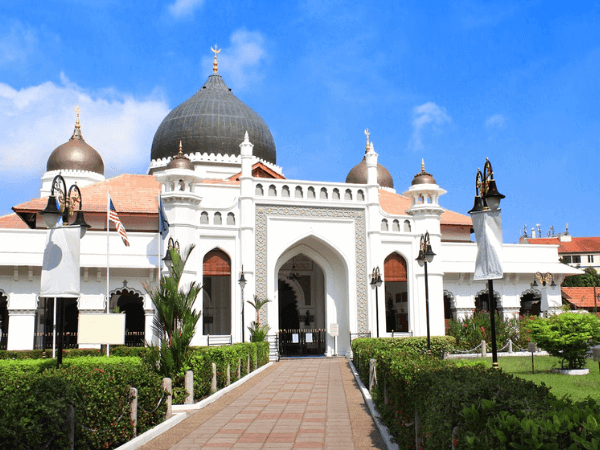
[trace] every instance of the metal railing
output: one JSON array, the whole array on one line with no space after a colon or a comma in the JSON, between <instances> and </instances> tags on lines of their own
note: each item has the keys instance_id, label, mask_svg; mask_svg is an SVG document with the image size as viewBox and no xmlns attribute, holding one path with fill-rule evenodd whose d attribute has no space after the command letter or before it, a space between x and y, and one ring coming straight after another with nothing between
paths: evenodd
<instances>
[{"instance_id":1,"label":"metal railing","mask_svg":"<svg viewBox=\"0 0 600 450\"><path fill-rule=\"evenodd\" d=\"M279 342L279 354L282 356L296 356L323 355L325 351L326 330L322 329L291 329L289 330L280 330L278 334Z\"/></svg>"}]
</instances>

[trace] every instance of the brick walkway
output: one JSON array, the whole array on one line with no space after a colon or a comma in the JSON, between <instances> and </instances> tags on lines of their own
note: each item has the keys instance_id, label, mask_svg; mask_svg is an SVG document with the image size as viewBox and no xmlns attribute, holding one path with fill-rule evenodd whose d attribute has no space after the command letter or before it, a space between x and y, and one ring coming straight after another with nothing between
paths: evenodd
<instances>
[{"instance_id":1,"label":"brick walkway","mask_svg":"<svg viewBox=\"0 0 600 450\"><path fill-rule=\"evenodd\" d=\"M307 448L356 450L369 449L386 449L385 445L365 405L346 361L342 359L322 359L313 359L281 361L207 407L195 413L175 427L140 448L147 450L180 450L221 448L238 449L298 449Z\"/></svg>"}]
</instances>

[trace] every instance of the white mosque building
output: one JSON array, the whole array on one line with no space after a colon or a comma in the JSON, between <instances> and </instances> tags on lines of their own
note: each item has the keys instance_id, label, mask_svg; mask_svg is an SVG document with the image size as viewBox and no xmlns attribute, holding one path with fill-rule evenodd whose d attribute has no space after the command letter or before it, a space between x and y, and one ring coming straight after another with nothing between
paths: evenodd
<instances>
[{"instance_id":1,"label":"white mosque building","mask_svg":"<svg viewBox=\"0 0 600 450\"><path fill-rule=\"evenodd\" d=\"M195 244L185 275L203 285L203 293L196 306L202 313L193 344L206 346L210 336L230 336L233 343L249 339L248 325L256 318L253 308L245 302L255 296L271 300L261 312L261 323L268 323L273 333L292 336L281 352L292 354L299 351L344 355L355 335L390 336L423 336L427 333L424 269L416 262L422 235L428 231L435 257L428 267L430 326L432 336L445 334L445 320L487 308L487 283L473 280L477 247L473 241L471 217L444 209L439 198L446 192L422 166L412 180L394 180L380 162L367 133L365 157L349 172L345 182L323 182L287 179L277 161L275 142L265 121L232 93L219 74L215 56L213 72L194 95L169 113L155 133L147 174L126 174L105 180L102 156L84 140L78 114L73 137L51 153L41 180L40 198L14 205L14 213L0 218L0 321L2 349L23 350L51 347L54 299L40 297L41 269L47 231L41 212L46 206L54 177L60 173L70 185L76 182L82 193L82 209L91 228L81 240L81 287L78 299L65 300L67 343L75 346L79 313L103 313L118 306L126 314L127 344L141 345L152 340L153 303L141 284L156 284L169 237L183 248ZM561 306L560 284L565 275L578 271L560 263L556 245L503 245L503 279L494 281L494 294L501 315L509 317L535 310L553 312ZM131 245L126 248L117 232L106 233L107 190L126 229ZM164 241L158 233L158 198L160 193L170 228ZM553 274L556 286L532 287L536 272ZM374 269L380 268L383 285L375 290L371 284ZM238 282L242 271L247 282L243 290Z\"/></svg>"}]
</instances>

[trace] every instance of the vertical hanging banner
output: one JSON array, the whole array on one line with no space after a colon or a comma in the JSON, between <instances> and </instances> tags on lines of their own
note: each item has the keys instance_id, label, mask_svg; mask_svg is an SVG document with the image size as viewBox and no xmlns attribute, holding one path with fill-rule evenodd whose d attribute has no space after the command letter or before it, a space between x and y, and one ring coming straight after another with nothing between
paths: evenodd
<instances>
[{"instance_id":1,"label":"vertical hanging banner","mask_svg":"<svg viewBox=\"0 0 600 450\"><path fill-rule=\"evenodd\" d=\"M473 278L475 281L484 280L503 279L502 254L502 234L501 213L498 209L497 211L484 211L472 212L471 215L478 249L477 253L475 269Z\"/></svg>"},{"instance_id":2,"label":"vertical hanging banner","mask_svg":"<svg viewBox=\"0 0 600 450\"><path fill-rule=\"evenodd\" d=\"M48 231L42 266L40 297L51 297L76 298L80 296L80 226L74 226L53 228Z\"/></svg>"}]
</instances>

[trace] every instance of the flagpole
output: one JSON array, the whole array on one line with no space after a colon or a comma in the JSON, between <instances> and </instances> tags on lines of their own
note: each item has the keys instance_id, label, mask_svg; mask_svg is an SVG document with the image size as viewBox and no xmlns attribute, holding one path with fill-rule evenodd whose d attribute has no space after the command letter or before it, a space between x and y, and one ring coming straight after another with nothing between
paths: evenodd
<instances>
[{"instance_id":1,"label":"flagpole","mask_svg":"<svg viewBox=\"0 0 600 450\"><path fill-rule=\"evenodd\" d=\"M107 252L107 265L106 288L106 313L109 314L110 299L109 290L110 267L109 262L109 257L110 253L109 246L110 238L109 240L110 221L109 223L110 211L110 199L109 192L107 189L107 218L106 222ZM110 348L109 344L106 344L106 356L108 357L110 352Z\"/></svg>"}]
</instances>

